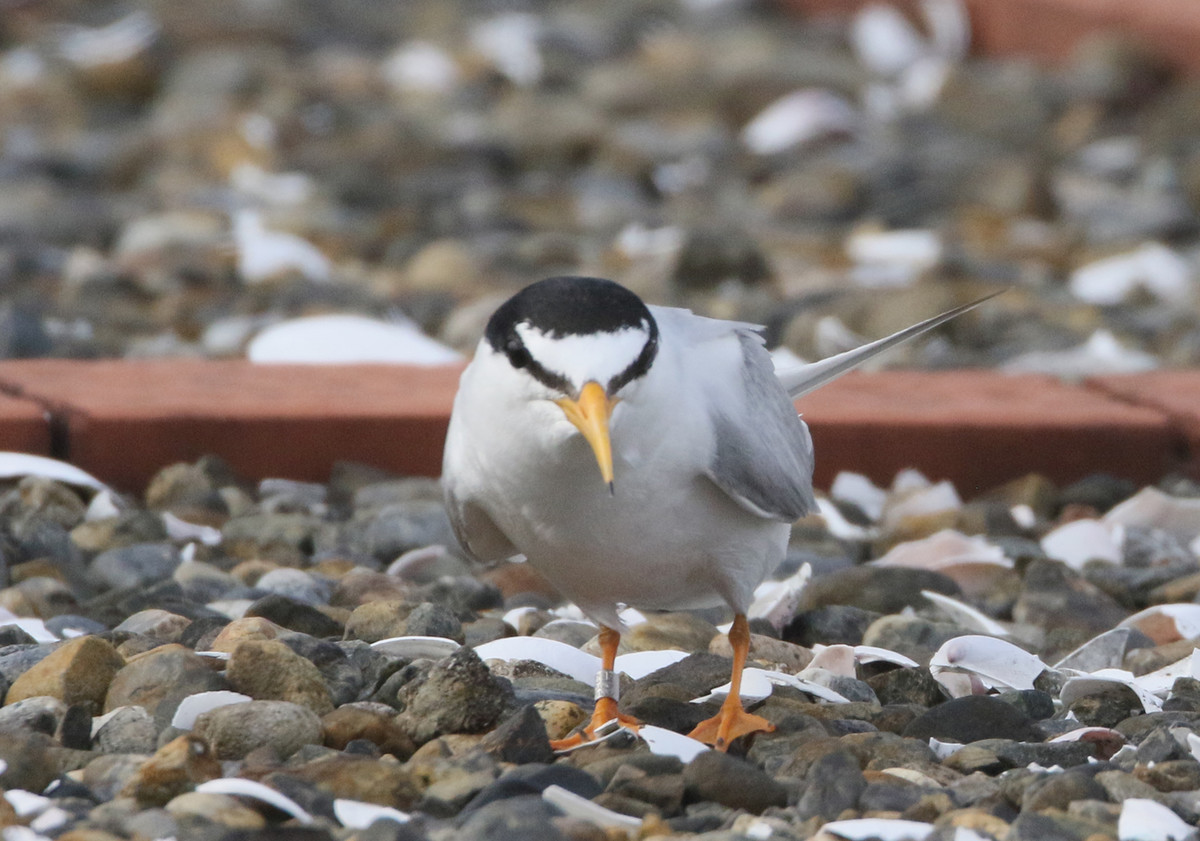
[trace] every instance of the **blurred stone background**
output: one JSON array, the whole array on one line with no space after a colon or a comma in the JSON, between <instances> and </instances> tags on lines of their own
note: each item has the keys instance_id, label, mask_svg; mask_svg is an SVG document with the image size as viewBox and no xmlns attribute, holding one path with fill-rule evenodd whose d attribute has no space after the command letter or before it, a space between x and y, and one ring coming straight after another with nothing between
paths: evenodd
<instances>
[{"instance_id":1,"label":"blurred stone background","mask_svg":"<svg viewBox=\"0 0 1200 841\"><path fill-rule=\"evenodd\" d=\"M1181 76L1119 32L1089 39L1055 67L969 56L970 16L957 0L908 4L904 13L882 2L840 21L809 16L763 0L636 0L618 3L319 0L225 0L208 3L7 0L0 18L0 357L239 356L258 332L291 318L336 312L367 316L401 332L412 326L468 354L494 305L523 284L555 273L611 276L653 301L766 324L770 341L806 358L827 355L1004 286L1011 291L930 338L889 355L883 364L931 367L982 365L1078 376L1194 364L1200 352L1196 297L1200 187L1200 81Z\"/></svg>"}]
</instances>

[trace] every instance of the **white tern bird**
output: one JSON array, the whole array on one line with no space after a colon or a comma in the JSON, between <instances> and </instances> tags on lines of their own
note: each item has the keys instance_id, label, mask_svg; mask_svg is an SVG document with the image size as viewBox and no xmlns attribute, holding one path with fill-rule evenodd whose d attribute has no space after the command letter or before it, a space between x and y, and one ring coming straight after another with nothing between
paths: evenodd
<instances>
[{"instance_id":1,"label":"white tern bird","mask_svg":"<svg viewBox=\"0 0 1200 841\"><path fill-rule=\"evenodd\" d=\"M645 305L634 293L611 281L584 277L555 277L528 286L498 308L459 384L444 451L443 483L450 520L465 551L482 562L522 556L601 627L602 668L597 678L595 712L582 732L554 744L557 749L595 737L597 730L613 719L636 728L637 721L618 713L614 661L622 629L619 605L655 610L682 610L726 604L736 613L729 635L734 655L730 691L717 716L699 724L690 735L723 750L740 735L773 729L768 721L744 710L738 692L750 642L746 613L755 588L784 559L791 523L816 508L812 488L813 450L807 426L798 416L791 400L828 382L876 354L965 312L980 301L952 310L854 350L777 374L756 325L700 317L686 310Z\"/></svg>"}]
</instances>

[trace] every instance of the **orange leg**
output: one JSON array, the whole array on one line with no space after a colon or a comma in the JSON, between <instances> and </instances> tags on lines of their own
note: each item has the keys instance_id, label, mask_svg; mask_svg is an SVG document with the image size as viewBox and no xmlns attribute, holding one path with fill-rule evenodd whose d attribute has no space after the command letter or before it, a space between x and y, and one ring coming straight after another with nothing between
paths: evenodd
<instances>
[{"instance_id":1,"label":"orange leg","mask_svg":"<svg viewBox=\"0 0 1200 841\"><path fill-rule=\"evenodd\" d=\"M721 751L727 750L733 740L749 733L774 731L774 725L762 717L746 712L740 700L740 684L749 649L750 637L748 625L745 615L737 614L728 635L733 651L733 661L730 690L717 715L698 724L689 736L712 746Z\"/></svg>"},{"instance_id":2,"label":"orange leg","mask_svg":"<svg viewBox=\"0 0 1200 841\"><path fill-rule=\"evenodd\" d=\"M602 667L597 682L597 696L592 718L586 726L563 739L550 741L551 747L555 750L562 750L594 740L598 731L602 726L615 719L620 725L636 731L641 722L618 711L617 686L615 670L615 661L620 639L620 632L602 625L599 636L599 640L602 652Z\"/></svg>"}]
</instances>

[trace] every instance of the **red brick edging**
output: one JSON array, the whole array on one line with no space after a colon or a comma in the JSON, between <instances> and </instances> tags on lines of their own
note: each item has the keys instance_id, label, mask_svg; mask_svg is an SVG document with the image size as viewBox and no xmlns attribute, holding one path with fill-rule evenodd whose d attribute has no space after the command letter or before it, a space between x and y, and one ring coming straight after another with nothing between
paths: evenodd
<instances>
[{"instance_id":1,"label":"red brick edging","mask_svg":"<svg viewBox=\"0 0 1200 841\"><path fill-rule=\"evenodd\" d=\"M324 481L337 460L354 460L402 473L433 476L439 473L442 443L460 367L422 368L376 365L334 366L261 366L241 361L99 361L35 360L0 362L0 448L62 457L121 489L137 492L161 466L211 453L220 455L248 480L272 476ZM802 399L797 405L812 429L817 453L816 485L826 488L839 470L854 470L886 483L903 467L916 467L933 479L951 479L965 496L1034 471L1064 483L1101 470L1142 482L1153 482L1172 469L1200 473L1200 370L1098 378L1080 386L1038 376L1010 376L990 371L894 372L854 373Z\"/></svg>"},{"instance_id":2,"label":"red brick edging","mask_svg":"<svg viewBox=\"0 0 1200 841\"><path fill-rule=\"evenodd\" d=\"M1150 50L1175 66L1193 73L1200 72L1200 3L1192 0L1013 0L964 0L971 19L973 50L986 55L1019 55L1046 62L1061 62L1082 41L1097 34L1117 32ZM805 15L849 14L873 0L781 0L784 4ZM917 0L888 0L893 4L912 9L918 5Z\"/></svg>"}]
</instances>

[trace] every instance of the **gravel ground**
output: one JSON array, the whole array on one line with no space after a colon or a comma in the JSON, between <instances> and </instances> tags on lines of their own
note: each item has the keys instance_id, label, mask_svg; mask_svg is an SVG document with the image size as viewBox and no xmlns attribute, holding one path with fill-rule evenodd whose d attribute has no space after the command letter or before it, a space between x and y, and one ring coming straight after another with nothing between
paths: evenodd
<instances>
[{"instance_id":1,"label":"gravel ground","mask_svg":"<svg viewBox=\"0 0 1200 841\"><path fill-rule=\"evenodd\" d=\"M1194 363L1200 350L1196 297L1200 90L1119 41L1095 41L1059 71L960 59L952 39L883 55L841 27L808 25L751 3L381 4L342 1L298 4L12 3L0 23L0 356L236 356L261 328L297 316L338 310L396 322L402 312L449 346L469 350L496 302L532 278L569 271L612 276L654 301L767 324L772 339L809 358L897 328L1003 285L1009 293L887 361L917 366L995 365L1067 375ZM1180 479L1146 490L1103 476L1062 488L1033 476L964 503L953 488L907 475L886 491L844 478L819 516L797 523L788 560L754 612L755 710L777 726L721 755L671 737L711 714L730 665L719 614L646 616L623 640L624 652L652 651L623 686L622 706L651 727L558 757L548 747L588 713L595 631L522 564L475 570L456 555L435 483L342 464L326 486L273 481L249 488L216 458L166 467L139 500L36 476L5 482L0 493L0 553L9 586L0 591L0 752L4 841L142 839L596 839L631 834L731 838L1183 839L1200 818L1200 668L1190 660L1200 628L1200 489ZM892 33L897 21L876 17L853 31Z\"/></svg>"},{"instance_id":2,"label":"gravel ground","mask_svg":"<svg viewBox=\"0 0 1200 841\"><path fill-rule=\"evenodd\" d=\"M6 694L0 713L4 839L239 838L268 828L301 839L595 839L633 833L710 839L904 837L948 840L1182 838L1200 816L1200 670L1191 658L1200 623L1200 498L1186 481L1140 491L1118 480L1097 478L1061 489L1033 476L963 503L951 487L903 473L889 490L843 475L817 515L796 524L787 560L752 611L750 706L777 728L717 753L680 736L714 711L717 700L700 701L728 680L730 662L721 613L633 616L621 652L655 652L627 662L621 708L647 723L645 741L625 733L557 757L548 746L588 715L597 631L522 563L475 570L456 555L435 481L389 477L367 467L343 463L326 486L271 480L247 488L216 458L164 468L140 501L32 475L10 483L0 499L0 545L12 585L0 591L0 675Z\"/></svg>"}]
</instances>

